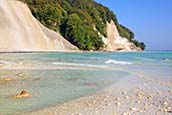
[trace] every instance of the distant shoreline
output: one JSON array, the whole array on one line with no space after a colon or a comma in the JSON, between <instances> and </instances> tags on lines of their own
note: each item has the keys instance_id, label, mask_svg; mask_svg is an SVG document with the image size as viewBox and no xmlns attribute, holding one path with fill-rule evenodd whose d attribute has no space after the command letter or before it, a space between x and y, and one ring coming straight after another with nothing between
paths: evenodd
<instances>
[{"instance_id":1,"label":"distant shoreline","mask_svg":"<svg viewBox=\"0 0 172 115\"><path fill-rule=\"evenodd\" d=\"M49 53L62 52L81 52L79 51L0 51L1 55L3 53Z\"/></svg>"},{"instance_id":2,"label":"distant shoreline","mask_svg":"<svg viewBox=\"0 0 172 115\"><path fill-rule=\"evenodd\" d=\"M58 51L0 51L0 55L1 54L5 53L3 54L8 53L61 53L62 52L66 53L70 52L68 53L75 52L82 53L83 51L83 53L87 52L91 53L91 52L95 53L93 52L102 52L100 53L104 52L106 53L111 52L109 53L113 52L111 53L118 52L147 52L152 51L150 52L155 51L156 52L157 51L158 52L165 51L169 52L172 51L172 50L151 50L137 51L87 51L77 50L79 51L75 50L77 51L73 50L60 50Z\"/></svg>"},{"instance_id":3,"label":"distant shoreline","mask_svg":"<svg viewBox=\"0 0 172 115\"><path fill-rule=\"evenodd\" d=\"M79 53L83 53L81 52L85 53L86 52L91 53L94 52L92 53L96 52L94 53L99 52L103 53L102 52L109 53L113 52L111 53L118 52L146 52L144 51L84 51L80 50L76 51L68 50L64 51L66 50L62 50L60 51L0 51L0 55L1 54L5 53L3 54L8 53L62 53L60 52L69 53L74 52Z\"/></svg>"}]
</instances>

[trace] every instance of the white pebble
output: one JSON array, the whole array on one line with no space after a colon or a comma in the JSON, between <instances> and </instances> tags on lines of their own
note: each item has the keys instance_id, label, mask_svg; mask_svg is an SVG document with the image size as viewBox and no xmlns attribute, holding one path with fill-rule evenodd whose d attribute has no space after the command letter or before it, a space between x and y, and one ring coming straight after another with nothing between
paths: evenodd
<instances>
[{"instance_id":1,"label":"white pebble","mask_svg":"<svg viewBox=\"0 0 172 115\"><path fill-rule=\"evenodd\" d=\"M138 109L136 108L132 108L134 107L130 108L130 110L135 111Z\"/></svg>"}]
</instances>

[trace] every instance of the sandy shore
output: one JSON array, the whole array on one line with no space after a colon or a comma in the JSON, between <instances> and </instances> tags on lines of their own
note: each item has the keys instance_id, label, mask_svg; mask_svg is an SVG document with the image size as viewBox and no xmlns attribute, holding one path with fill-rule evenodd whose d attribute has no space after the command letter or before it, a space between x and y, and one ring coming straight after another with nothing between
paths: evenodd
<instances>
[{"instance_id":1,"label":"sandy shore","mask_svg":"<svg viewBox=\"0 0 172 115\"><path fill-rule=\"evenodd\" d=\"M22 115L171 115L172 113L172 81L169 81L169 83L161 82L157 82L153 80L149 80L144 78L132 77L129 77L122 79L110 87L101 92L86 97L82 97L73 101L59 105L57 105L42 109L25 113L22 113Z\"/></svg>"}]
</instances>

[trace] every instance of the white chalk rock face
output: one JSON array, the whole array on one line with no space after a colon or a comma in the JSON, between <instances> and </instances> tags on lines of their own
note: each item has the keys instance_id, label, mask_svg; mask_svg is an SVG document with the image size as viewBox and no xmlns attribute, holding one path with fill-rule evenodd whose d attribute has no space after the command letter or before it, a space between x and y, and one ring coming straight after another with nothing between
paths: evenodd
<instances>
[{"instance_id":1,"label":"white chalk rock face","mask_svg":"<svg viewBox=\"0 0 172 115\"><path fill-rule=\"evenodd\" d=\"M105 45L106 46L104 50L109 51L141 51L141 49L137 47L127 39L125 38L123 38L120 36L116 26L112 20L111 23L107 23L107 38L103 37L102 38L103 41Z\"/></svg>"},{"instance_id":2,"label":"white chalk rock face","mask_svg":"<svg viewBox=\"0 0 172 115\"><path fill-rule=\"evenodd\" d=\"M0 0L0 51L60 51L73 50L77 50L79 49L71 44L66 40L58 33L48 29L45 27L38 21L33 17L30 10L27 5L23 3L16 0Z\"/></svg>"}]
</instances>

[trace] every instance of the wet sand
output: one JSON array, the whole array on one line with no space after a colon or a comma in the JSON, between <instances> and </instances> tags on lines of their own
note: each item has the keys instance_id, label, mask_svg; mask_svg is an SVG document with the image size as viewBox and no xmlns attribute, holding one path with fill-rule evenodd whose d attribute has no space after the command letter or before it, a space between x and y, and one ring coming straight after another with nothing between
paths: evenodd
<instances>
[{"instance_id":1,"label":"wet sand","mask_svg":"<svg viewBox=\"0 0 172 115\"><path fill-rule=\"evenodd\" d=\"M62 104L49 107L29 112L22 113L22 115L171 115L172 113L172 81L166 82L159 82L141 77L136 77L132 76L134 77L127 77L123 79L122 79L110 87L101 92L94 94L90 96L82 97L78 99ZM48 97L46 98L50 98L52 97Z\"/></svg>"}]
</instances>

